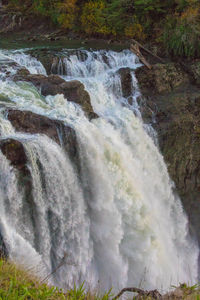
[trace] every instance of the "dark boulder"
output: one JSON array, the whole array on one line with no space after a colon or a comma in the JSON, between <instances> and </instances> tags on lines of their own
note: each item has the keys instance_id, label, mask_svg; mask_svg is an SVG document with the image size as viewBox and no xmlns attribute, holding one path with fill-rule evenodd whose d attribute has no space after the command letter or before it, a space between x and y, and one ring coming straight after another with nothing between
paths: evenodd
<instances>
[{"instance_id":1,"label":"dark boulder","mask_svg":"<svg viewBox=\"0 0 200 300\"><path fill-rule=\"evenodd\" d=\"M24 111L9 109L6 113L8 119L16 130L17 131L33 134L44 134L46 135L60 145L64 147L72 159L75 159L77 155L76 136L74 129L68 126L61 121L51 119L45 116L39 115L29 111Z\"/></svg>"},{"instance_id":2,"label":"dark boulder","mask_svg":"<svg viewBox=\"0 0 200 300\"><path fill-rule=\"evenodd\" d=\"M61 122L54 120L52 120L47 117L33 113L34 112L27 111L13 110L9 109L7 113L7 117L8 119L16 130L17 131L33 134L37 134L38 133L47 135L48 137L52 139L59 144L60 144L58 132L58 127L64 126Z\"/></svg>"},{"instance_id":3,"label":"dark boulder","mask_svg":"<svg viewBox=\"0 0 200 300\"><path fill-rule=\"evenodd\" d=\"M122 68L117 72L119 72L121 79L122 93L125 98L127 98L132 95L133 91L132 90L132 81L131 70L128 68Z\"/></svg>"},{"instance_id":4,"label":"dark boulder","mask_svg":"<svg viewBox=\"0 0 200 300\"><path fill-rule=\"evenodd\" d=\"M3 259L7 259L9 257L9 253L8 248L5 242L2 232L1 223L0 226L0 259L3 258Z\"/></svg>"},{"instance_id":5,"label":"dark boulder","mask_svg":"<svg viewBox=\"0 0 200 300\"><path fill-rule=\"evenodd\" d=\"M35 74L26 74L24 75L20 73L13 77L15 81L25 81L30 82L38 88L43 96L62 94L66 97L68 101L72 101L82 106L83 109L89 117L92 112L93 117L97 116L94 112L91 104L90 97L88 93L85 89L83 84L80 81L76 80L70 81L66 81L57 75L51 75L47 76Z\"/></svg>"},{"instance_id":6,"label":"dark boulder","mask_svg":"<svg viewBox=\"0 0 200 300\"><path fill-rule=\"evenodd\" d=\"M13 166L20 170L24 168L25 168L27 161L25 150L22 143L19 141L15 139L4 139L0 141L0 148L2 152L11 163Z\"/></svg>"}]
</instances>

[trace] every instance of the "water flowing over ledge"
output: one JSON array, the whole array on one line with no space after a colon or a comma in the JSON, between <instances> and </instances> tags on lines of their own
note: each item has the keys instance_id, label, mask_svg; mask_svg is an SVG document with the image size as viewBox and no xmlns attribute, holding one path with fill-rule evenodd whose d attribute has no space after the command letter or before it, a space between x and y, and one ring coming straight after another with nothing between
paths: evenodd
<instances>
[{"instance_id":1,"label":"water flowing over ledge","mask_svg":"<svg viewBox=\"0 0 200 300\"><path fill-rule=\"evenodd\" d=\"M16 83L6 78L4 69L0 75L0 102L1 106L0 123L0 140L14 139L20 142L26 157L26 177L21 169L17 169L10 164L4 153L0 153L0 215L3 231L11 258L28 266L39 265L42 273L50 273L59 263L66 254L66 262L51 279L53 283L65 288L84 281L88 287L106 289L113 286L117 289L128 285L141 286L146 289L158 288L164 290L180 282L195 283L197 279L197 266L198 250L194 242L189 238L187 220L179 199L173 192L173 185L167 172L167 168L153 140L147 132L152 132L150 125L143 125L138 101L140 94L133 70L140 65L136 57L129 51L116 52L110 51L86 51L72 52L63 49L62 56L53 67L55 72L66 80L77 79L81 81L90 95L92 105L99 118L89 121L79 105L68 101L61 95L42 97L33 85L23 82ZM64 145L62 133L59 135L60 145L43 134L29 134L17 131L7 117L8 108L30 111L58 121L71 128L75 131L77 157L73 161ZM1 51L0 60L10 59L28 69L31 73L46 74L42 64L22 51L18 52ZM131 94L124 97L120 72L125 68L129 68L132 80ZM25 176L29 183L28 189L19 182ZM10 64L10 72L15 72L15 68Z\"/></svg>"}]
</instances>

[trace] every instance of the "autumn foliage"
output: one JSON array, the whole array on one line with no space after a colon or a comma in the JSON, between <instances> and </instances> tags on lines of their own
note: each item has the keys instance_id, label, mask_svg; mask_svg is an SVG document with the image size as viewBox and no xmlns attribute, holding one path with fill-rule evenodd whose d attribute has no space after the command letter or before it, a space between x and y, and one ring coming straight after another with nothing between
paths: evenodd
<instances>
[{"instance_id":1,"label":"autumn foliage","mask_svg":"<svg viewBox=\"0 0 200 300\"><path fill-rule=\"evenodd\" d=\"M17 7L22 10L28 10L37 14L46 16L51 18L53 22L62 28L95 37L100 37L134 38L142 42L152 38L157 42L162 43L171 55L190 56L200 55L200 0L105 0L10 0L8 5Z\"/></svg>"}]
</instances>

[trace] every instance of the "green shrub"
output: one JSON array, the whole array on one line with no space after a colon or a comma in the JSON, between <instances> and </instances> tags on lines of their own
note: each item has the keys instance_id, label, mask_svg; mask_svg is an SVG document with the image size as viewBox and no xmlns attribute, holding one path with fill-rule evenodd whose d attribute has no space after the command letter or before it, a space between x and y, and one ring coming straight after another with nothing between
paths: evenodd
<instances>
[{"instance_id":1,"label":"green shrub","mask_svg":"<svg viewBox=\"0 0 200 300\"><path fill-rule=\"evenodd\" d=\"M13 264L0 259L0 299L3 300L29 300L56 300L54 299L61 300L65 300L66 298L62 291L59 291L58 288L48 286L47 284L41 284L39 280L32 276L22 269L18 268Z\"/></svg>"},{"instance_id":2,"label":"green shrub","mask_svg":"<svg viewBox=\"0 0 200 300\"><path fill-rule=\"evenodd\" d=\"M103 295L99 295L95 292L86 291L84 287L84 282L79 288L74 284L74 288L69 290L65 293L61 290L55 287L49 286L43 283L37 278L31 275L21 268L10 262L4 260L0 258L0 300L108 300L114 295L111 295L111 290Z\"/></svg>"},{"instance_id":3,"label":"green shrub","mask_svg":"<svg viewBox=\"0 0 200 300\"><path fill-rule=\"evenodd\" d=\"M200 28L199 11L198 7L194 8L190 7L185 10L182 14L175 17L171 16L166 19L166 24L165 24L162 36L162 40L168 52L169 53L175 56L188 57L194 57L200 55Z\"/></svg>"}]
</instances>

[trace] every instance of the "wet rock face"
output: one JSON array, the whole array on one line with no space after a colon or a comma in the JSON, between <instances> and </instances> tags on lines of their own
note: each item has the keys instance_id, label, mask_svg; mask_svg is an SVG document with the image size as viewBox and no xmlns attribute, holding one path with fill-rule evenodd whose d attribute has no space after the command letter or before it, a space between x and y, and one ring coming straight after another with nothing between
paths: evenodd
<instances>
[{"instance_id":1,"label":"wet rock face","mask_svg":"<svg viewBox=\"0 0 200 300\"><path fill-rule=\"evenodd\" d=\"M90 97L88 93L85 89L83 84L80 82L76 80L71 81L67 82L63 79L61 78L57 75L51 75L47 76L35 74L25 74L25 75L20 72L15 77L14 75L14 80L17 81L25 81L30 82L34 85L40 90L42 95L46 96L49 95L53 95L62 94L66 97L68 101L72 101L82 106L83 110L85 111L88 116L95 116L90 100Z\"/></svg>"},{"instance_id":2,"label":"wet rock face","mask_svg":"<svg viewBox=\"0 0 200 300\"><path fill-rule=\"evenodd\" d=\"M119 72L121 79L122 92L124 97L127 98L132 95L132 79L131 75L130 70L129 68L122 68L117 72Z\"/></svg>"},{"instance_id":3,"label":"wet rock face","mask_svg":"<svg viewBox=\"0 0 200 300\"><path fill-rule=\"evenodd\" d=\"M24 111L14 110L9 109L7 112L7 118L12 124L16 131L33 134L44 134L57 143L65 148L71 158L74 159L78 156L77 151L76 134L74 130L70 127L66 125L62 122L57 120L52 120L47 117L33 113L28 111Z\"/></svg>"},{"instance_id":4,"label":"wet rock face","mask_svg":"<svg viewBox=\"0 0 200 300\"><path fill-rule=\"evenodd\" d=\"M200 232L199 234L200 224L199 218L200 210L199 196L200 190L200 109L200 95L198 91L189 87L183 92L173 93L167 96L163 96L156 99L158 108L156 129L158 133L161 151L168 165L168 169L172 179L176 184L177 189L182 200L192 225L193 225L200 239Z\"/></svg>"},{"instance_id":5,"label":"wet rock face","mask_svg":"<svg viewBox=\"0 0 200 300\"><path fill-rule=\"evenodd\" d=\"M0 228L0 258L7 259L9 256L9 252L7 248L6 244L4 240L3 235L1 232L1 225Z\"/></svg>"},{"instance_id":6,"label":"wet rock face","mask_svg":"<svg viewBox=\"0 0 200 300\"><path fill-rule=\"evenodd\" d=\"M142 91L145 96L151 95L153 94L157 94L169 92L176 88L189 82L189 77L187 73L185 73L179 64L171 63L167 63L169 64L157 64L153 65L152 69L150 70L145 67L138 68L136 71L136 77L137 77Z\"/></svg>"},{"instance_id":7,"label":"wet rock face","mask_svg":"<svg viewBox=\"0 0 200 300\"><path fill-rule=\"evenodd\" d=\"M179 66L172 66L172 63L164 65L154 65L152 70L142 68L137 71L137 76L141 90L146 96L146 103L151 108L155 115L156 122L154 126L157 132L161 151L167 164L169 173L176 185L177 191L180 196L190 221L191 229L198 237L200 242L200 221L199 217L200 213L200 150L200 92L198 88L192 84L195 82L192 76ZM170 77L172 72L174 76Z\"/></svg>"},{"instance_id":8,"label":"wet rock face","mask_svg":"<svg viewBox=\"0 0 200 300\"><path fill-rule=\"evenodd\" d=\"M21 111L8 108L5 114L10 122L11 122L16 131L23 133L34 134L41 134L46 135L55 142L59 144L68 154L70 160L74 163L74 167L78 170L80 167L78 150L75 131L61 121L49 119L48 117L43 116L27 111ZM33 179L29 167L29 163L25 147L24 140L20 138L13 139L15 138L0 139L0 150L2 153L10 162L16 175L18 188L23 198L23 208L29 216L29 220L32 222L35 237L34 242L35 249L37 250L38 241L37 240L38 233L37 218L37 207L34 200L33 189ZM0 225L0 257L9 257L9 249L5 243L4 238L4 231L1 232L1 222ZM38 159L36 162L41 173L41 178L42 180L43 169ZM43 188L45 192L45 182L43 182Z\"/></svg>"},{"instance_id":9,"label":"wet rock face","mask_svg":"<svg viewBox=\"0 0 200 300\"><path fill-rule=\"evenodd\" d=\"M45 68L48 75L52 74L57 75L61 74L64 75L69 75L68 71L63 62L66 57L68 57L68 53L76 55L81 62L85 61L88 57L87 53L77 49L71 50L67 53L63 53L63 51L59 52L59 49L54 50L46 48L42 48L44 49L32 49L26 52L30 54L30 55L34 57L42 63ZM48 40L48 35L47 38ZM106 60L106 55L105 58Z\"/></svg>"},{"instance_id":10,"label":"wet rock face","mask_svg":"<svg viewBox=\"0 0 200 300\"><path fill-rule=\"evenodd\" d=\"M0 141L0 149L2 152L11 163L13 166L20 170L24 168L27 162L26 154L23 146L22 143L17 140L13 139L4 139Z\"/></svg>"},{"instance_id":11,"label":"wet rock face","mask_svg":"<svg viewBox=\"0 0 200 300\"><path fill-rule=\"evenodd\" d=\"M57 121L52 120L44 116L43 116L27 111L12 110L8 110L7 116L8 120L12 123L13 127L18 131L32 134L36 134L38 133L47 135L48 137L52 139L59 144L60 143L58 133L57 126L62 126L62 123Z\"/></svg>"}]
</instances>

